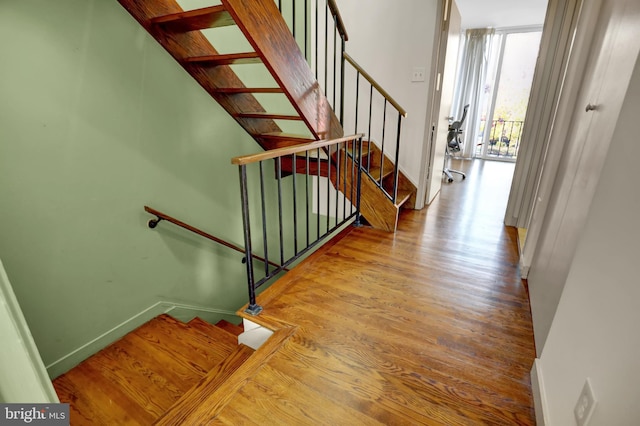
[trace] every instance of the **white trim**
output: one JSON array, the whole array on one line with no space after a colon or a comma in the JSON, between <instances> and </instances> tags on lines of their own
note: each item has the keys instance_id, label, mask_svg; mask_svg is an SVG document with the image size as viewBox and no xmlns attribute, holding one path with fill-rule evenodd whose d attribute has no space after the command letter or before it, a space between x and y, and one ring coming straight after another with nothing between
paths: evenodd
<instances>
[{"instance_id":1,"label":"white trim","mask_svg":"<svg viewBox=\"0 0 640 426\"><path fill-rule=\"evenodd\" d=\"M244 332L238 336L238 343L246 345L255 350L256 350L273 335L273 331L261 326L260 325L249 320L243 318L243 322Z\"/></svg>"},{"instance_id":2,"label":"white trim","mask_svg":"<svg viewBox=\"0 0 640 426\"><path fill-rule=\"evenodd\" d=\"M168 314L182 321L187 321L197 316L201 317L206 321L212 322L211 317L231 316L235 316L235 312L199 306L183 304L178 302L160 301L136 314L90 341L58 359L46 366L49 377L54 378L66 372L81 362L124 336L157 316L163 314Z\"/></svg>"},{"instance_id":3,"label":"white trim","mask_svg":"<svg viewBox=\"0 0 640 426\"><path fill-rule=\"evenodd\" d=\"M536 358L532 367L530 375L531 377L531 386L536 418L536 426L543 426L550 425L551 423L548 418L548 405L544 385L542 368L540 359Z\"/></svg>"},{"instance_id":4,"label":"white trim","mask_svg":"<svg viewBox=\"0 0 640 426\"><path fill-rule=\"evenodd\" d=\"M0 262L0 339L3 345L0 351L0 402L45 403L59 403L58 398L50 380L37 348L1 261Z\"/></svg>"}]
</instances>

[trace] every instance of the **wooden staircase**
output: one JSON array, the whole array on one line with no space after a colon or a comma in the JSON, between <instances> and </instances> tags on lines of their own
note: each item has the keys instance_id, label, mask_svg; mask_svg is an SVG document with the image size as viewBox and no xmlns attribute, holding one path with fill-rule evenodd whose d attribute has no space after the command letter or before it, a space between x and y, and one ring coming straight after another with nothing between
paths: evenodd
<instances>
[{"instance_id":1,"label":"wooden staircase","mask_svg":"<svg viewBox=\"0 0 640 426\"><path fill-rule=\"evenodd\" d=\"M239 124L266 150L309 143L316 140L341 138L345 132L314 76L297 43L273 0L222 0L222 4L185 12L174 0L151 0L142 2L135 0L118 0L122 5ZM394 232L396 227L398 211L401 206L412 208L411 202L405 203L412 197L400 196L394 205L374 183L364 183L363 190L362 215L375 227ZM201 30L228 26L237 26L254 51L220 54ZM238 76L233 67L260 64L272 75L274 84L270 87L248 87ZM268 112L255 96L259 94L280 94L285 96L295 113ZM308 134L293 134L282 131L278 121L304 122ZM415 191L415 186L402 174L399 180L404 183L404 191Z\"/></svg>"},{"instance_id":2,"label":"wooden staircase","mask_svg":"<svg viewBox=\"0 0 640 426\"><path fill-rule=\"evenodd\" d=\"M234 371L254 353L253 349L237 343L237 335L243 331L241 327L222 321L215 326L196 318L186 324L162 314L99 352L52 382L61 402L71 403L71 425L178 424L198 407L201 398L212 393L233 375Z\"/></svg>"}]
</instances>

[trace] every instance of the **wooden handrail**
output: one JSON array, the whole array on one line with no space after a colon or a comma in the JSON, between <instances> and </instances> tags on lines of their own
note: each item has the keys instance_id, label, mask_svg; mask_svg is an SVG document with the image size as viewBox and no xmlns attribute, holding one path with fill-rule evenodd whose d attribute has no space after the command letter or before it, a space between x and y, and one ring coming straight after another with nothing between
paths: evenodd
<instances>
[{"instance_id":1,"label":"wooden handrail","mask_svg":"<svg viewBox=\"0 0 640 426\"><path fill-rule=\"evenodd\" d=\"M344 57L368 82L390 103L394 106L403 117L407 117L407 112L381 87L352 57L345 52Z\"/></svg>"},{"instance_id":2,"label":"wooden handrail","mask_svg":"<svg viewBox=\"0 0 640 426\"><path fill-rule=\"evenodd\" d=\"M165 220L191 232L213 241L224 246L241 253L246 256L246 251L242 248L219 238L197 228L185 223L166 214L147 206L144 206L144 210L158 218L153 224L149 221L149 228L155 228L160 220ZM258 255L252 254L252 257L263 262L267 261ZM275 267L279 268L282 266L269 260L268 263ZM285 270L289 269L283 268Z\"/></svg>"},{"instance_id":3,"label":"wooden handrail","mask_svg":"<svg viewBox=\"0 0 640 426\"><path fill-rule=\"evenodd\" d=\"M334 0L328 0L328 6L333 16L334 16L337 27L339 33L345 41L348 41L348 35L338 7Z\"/></svg>"},{"instance_id":4,"label":"wooden handrail","mask_svg":"<svg viewBox=\"0 0 640 426\"><path fill-rule=\"evenodd\" d=\"M341 143L358 139L364 137L363 133L352 135L336 139L315 141L315 142L270 150L258 153L232 158L231 163L235 165L244 165L275 158L299 153L317 149L323 148Z\"/></svg>"}]
</instances>

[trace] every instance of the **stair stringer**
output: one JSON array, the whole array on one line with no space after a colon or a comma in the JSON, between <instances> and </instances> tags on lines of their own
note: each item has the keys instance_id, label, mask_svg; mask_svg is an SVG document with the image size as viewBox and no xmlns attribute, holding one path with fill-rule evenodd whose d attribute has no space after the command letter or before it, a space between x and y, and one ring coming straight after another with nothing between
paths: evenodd
<instances>
[{"instance_id":1,"label":"stair stringer","mask_svg":"<svg viewBox=\"0 0 640 426\"><path fill-rule=\"evenodd\" d=\"M343 129L307 62L290 30L273 0L260 0L252 1L249 7L246 0L222 0L223 4L272 75L313 134L318 140L341 138L344 134Z\"/></svg>"}]
</instances>

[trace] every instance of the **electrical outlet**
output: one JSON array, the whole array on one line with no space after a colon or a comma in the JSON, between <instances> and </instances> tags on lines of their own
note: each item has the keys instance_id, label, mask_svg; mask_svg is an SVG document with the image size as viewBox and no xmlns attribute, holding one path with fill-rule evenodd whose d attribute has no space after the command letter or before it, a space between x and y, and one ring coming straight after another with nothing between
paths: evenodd
<instances>
[{"instance_id":1,"label":"electrical outlet","mask_svg":"<svg viewBox=\"0 0 640 426\"><path fill-rule=\"evenodd\" d=\"M596 404L597 404L589 378L587 378L574 409L574 415L578 426L586 426L588 423L595 409Z\"/></svg>"},{"instance_id":2,"label":"electrical outlet","mask_svg":"<svg viewBox=\"0 0 640 426\"><path fill-rule=\"evenodd\" d=\"M424 82L425 80L425 75L426 71L425 68L419 67L414 67L412 73L412 82Z\"/></svg>"}]
</instances>

